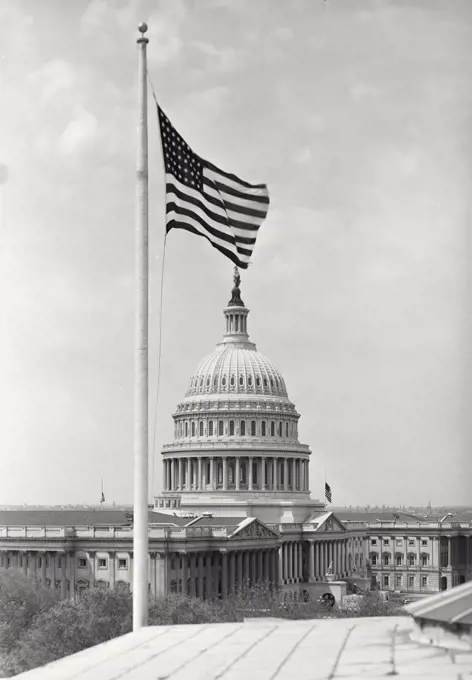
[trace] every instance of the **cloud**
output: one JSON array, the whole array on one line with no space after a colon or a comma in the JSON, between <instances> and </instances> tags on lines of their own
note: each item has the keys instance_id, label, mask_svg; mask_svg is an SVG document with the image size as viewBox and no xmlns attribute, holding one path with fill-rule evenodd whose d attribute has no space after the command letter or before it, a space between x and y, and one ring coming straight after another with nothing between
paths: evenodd
<instances>
[{"instance_id":1,"label":"cloud","mask_svg":"<svg viewBox=\"0 0 472 680\"><path fill-rule=\"evenodd\" d=\"M72 65L67 61L63 59L55 59L46 63L40 68L35 71L29 76L28 81L36 87L39 92L40 102L43 106L48 106L51 101L60 93L70 90L76 85L77 79L77 75Z\"/></svg>"},{"instance_id":2,"label":"cloud","mask_svg":"<svg viewBox=\"0 0 472 680\"><path fill-rule=\"evenodd\" d=\"M98 128L98 122L95 116L82 107L77 110L75 118L69 123L60 137L58 147L59 152L64 155L70 155L76 153L95 140Z\"/></svg>"},{"instance_id":3,"label":"cloud","mask_svg":"<svg viewBox=\"0 0 472 680\"><path fill-rule=\"evenodd\" d=\"M280 27L276 29L275 28L274 34L273 32L274 37L283 41L288 41L292 39L294 34L292 29L288 27Z\"/></svg>"},{"instance_id":4,"label":"cloud","mask_svg":"<svg viewBox=\"0 0 472 680\"><path fill-rule=\"evenodd\" d=\"M313 158L312 153L310 147L306 146L298 150L294 153L292 157L292 161L297 164L307 164L311 162Z\"/></svg>"},{"instance_id":5,"label":"cloud","mask_svg":"<svg viewBox=\"0 0 472 680\"><path fill-rule=\"evenodd\" d=\"M350 87L350 94L353 99L358 101L365 98L378 92L377 88L370 85L362 82L358 82Z\"/></svg>"},{"instance_id":6,"label":"cloud","mask_svg":"<svg viewBox=\"0 0 472 680\"><path fill-rule=\"evenodd\" d=\"M208 57L208 68L218 71L227 72L242 66L245 60L241 54L231 47L218 48L212 44L205 42L196 42L192 45Z\"/></svg>"}]
</instances>

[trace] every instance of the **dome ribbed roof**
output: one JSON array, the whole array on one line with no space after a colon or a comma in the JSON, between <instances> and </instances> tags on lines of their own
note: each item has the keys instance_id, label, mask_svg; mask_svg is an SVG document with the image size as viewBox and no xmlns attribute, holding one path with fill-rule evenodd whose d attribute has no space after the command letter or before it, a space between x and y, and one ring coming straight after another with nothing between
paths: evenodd
<instances>
[{"instance_id":1,"label":"dome ribbed roof","mask_svg":"<svg viewBox=\"0 0 472 680\"><path fill-rule=\"evenodd\" d=\"M229 344L223 344L218 346L214 352L203 359L199 364L191 379L186 393L186 397L197 395L247 394L288 398L285 382L281 374L266 357L251 347L246 348Z\"/></svg>"}]
</instances>

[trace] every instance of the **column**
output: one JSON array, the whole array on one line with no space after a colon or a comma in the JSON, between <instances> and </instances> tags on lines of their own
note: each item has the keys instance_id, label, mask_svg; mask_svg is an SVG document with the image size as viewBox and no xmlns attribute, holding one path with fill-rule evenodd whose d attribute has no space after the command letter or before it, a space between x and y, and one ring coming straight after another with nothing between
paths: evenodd
<instances>
[{"instance_id":1,"label":"column","mask_svg":"<svg viewBox=\"0 0 472 680\"><path fill-rule=\"evenodd\" d=\"M451 553L451 536L447 537L447 548L448 562L448 566L452 566Z\"/></svg>"},{"instance_id":2,"label":"column","mask_svg":"<svg viewBox=\"0 0 472 680\"><path fill-rule=\"evenodd\" d=\"M266 477L266 459L265 457L261 457L261 477L260 475L261 483L261 489L265 489L266 487L267 482Z\"/></svg>"},{"instance_id":3,"label":"column","mask_svg":"<svg viewBox=\"0 0 472 680\"><path fill-rule=\"evenodd\" d=\"M210 459L210 477L209 481L210 489L214 490L216 488L215 479L215 458L212 456Z\"/></svg>"},{"instance_id":4,"label":"column","mask_svg":"<svg viewBox=\"0 0 472 680\"><path fill-rule=\"evenodd\" d=\"M250 553L246 550L243 555L243 582L245 588L249 585L250 573L249 554Z\"/></svg>"},{"instance_id":5,"label":"column","mask_svg":"<svg viewBox=\"0 0 472 680\"><path fill-rule=\"evenodd\" d=\"M284 491L288 491L288 460L286 457L283 459L284 463L284 486L283 484Z\"/></svg>"},{"instance_id":6,"label":"column","mask_svg":"<svg viewBox=\"0 0 472 680\"><path fill-rule=\"evenodd\" d=\"M291 541L288 545L288 574L289 582L293 582L293 546L295 545Z\"/></svg>"},{"instance_id":7,"label":"column","mask_svg":"<svg viewBox=\"0 0 472 680\"><path fill-rule=\"evenodd\" d=\"M238 490L240 489L240 475L241 477L240 471L241 473L240 465L241 465L239 456L237 456L235 460L235 489Z\"/></svg>"},{"instance_id":8,"label":"column","mask_svg":"<svg viewBox=\"0 0 472 680\"><path fill-rule=\"evenodd\" d=\"M242 590L244 581L243 574L243 555L242 551L238 551L237 554L237 588L239 592Z\"/></svg>"},{"instance_id":9,"label":"column","mask_svg":"<svg viewBox=\"0 0 472 680\"><path fill-rule=\"evenodd\" d=\"M223 490L227 490L228 488L228 460L226 456L224 456L223 459Z\"/></svg>"},{"instance_id":10,"label":"column","mask_svg":"<svg viewBox=\"0 0 472 680\"><path fill-rule=\"evenodd\" d=\"M308 581L315 581L315 546L314 541L309 541L308 544Z\"/></svg>"},{"instance_id":11,"label":"column","mask_svg":"<svg viewBox=\"0 0 472 680\"><path fill-rule=\"evenodd\" d=\"M298 569L298 573L299 581L302 581L304 576L303 571L303 544L299 542L298 547L298 554L299 558Z\"/></svg>"},{"instance_id":12,"label":"column","mask_svg":"<svg viewBox=\"0 0 472 680\"><path fill-rule=\"evenodd\" d=\"M51 586L53 590L56 590L56 561L57 553L55 552L51 552L50 554L51 568Z\"/></svg>"},{"instance_id":13,"label":"column","mask_svg":"<svg viewBox=\"0 0 472 680\"><path fill-rule=\"evenodd\" d=\"M183 489L183 474L184 466L185 462L183 458L179 460L179 488L181 492Z\"/></svg>"},{"instance_id":14,"label":"column","mask_svg":"<svg viewBox=\"0 0 472 680\"><path fill-rule=\"evenodd\" d=\"M257 569L256 560L256 551L252 549L250 559L250 577L251 587L253 587L256 580Z\"/></svg>"},{"instance_id":15,"label":"column","mask_svg":"<svg viewBox=\"0 0 472 680\"><path fill-rule=\"evenodd\" d=\"M205 557L206 561L205 571L206 579L206 595L207 599L211 599L213 595L213 579L212 566L213 556L211 552L207 552Z\"/></svg>"},{"instance_id":16,"label":"column","mask_svg":"<svg viewBox=\"0 0 472 680\"><path fill-rule=\"evenodd\" d=\"M271 572L273 575L272 580L274 589L277 589L280 585L282 581L282 575L280 571L280 565L277 559L277 549L275 549L270 551Z\"/></svg>"},{"instance_id":17,"label":"column","mask_svg":"<svg viewBox=\"0 0 472 680\"><path fill-rule=\"evenodd\" d=\"M202 458L198 456L198 467L197 484L196 486L198 490L201 490L203 486L202 481Z\"/></svg>"},{"instance_id":18,"label":"column","mask_svg":"<svg viewBox=\"0 0 472 680\"><path fill-rule=\"evenodd\" d=\"M284 582L288 583L288 546L287 542L282 544L283 556L283 566L282 575Z\"/></svg>"},{"instance_id":19,"label":"column","mask_svg":"<svg viewBox=\"0 0 472 680\"><path fill-rule=\"evenodd\" d=\"M253 490L253 464L254 460L253 457L249 456L248 459L248 490L251 491Z\"/></svg>"},{"instance_id":20,"label":"column","mask_svg":"<svg viewBox=\"0 0 472 680\"><path fill-rule=\"evenodd\" d=\"M325 573L326 573L325 564L325 546L324 541L321 541L319 545L320 551L320 576L322 581L324 581Z\"/></svg>"},{"instance_id":21,"label":"column","mask_svg":"<svg viewBox=\"0 0 472 680\"><path fill-rule=\"evenodd\" d=\"M236 554L233 550L229 554L229 593L234 594L237 586L236 579Z\"/></svg>"},{"instance_id":22,"label":"column","mask_svg":"<svg viewBox=\"0 0 472 680\"><path fill-rule=\"evenodd\" d=\"M42 552L40 553L41 561L41 581L43 586L46 586L46 552Z\"/></svg>"},{"instance_id":23,"label":"column","mask_svg":"<svg viewBox=\"0 0 472 680\"><path fill-rule=\"evenodd\" d=\"M263 554L263 550L258 550L257 554L258 562L258 569L257 580L260 586L263 583L264 579L264 575Z\"/></svg>"},{"instance_id":24,"label":"column","mask_svg":"<svg viewBox=\"0 0 472 680\"><path fill-rule=\"evenodd\" d=\"M273 483L274 491L278 491L278 459L279 458L275 457L272 459L273 471Z\"/></svg>"},{"instance_id":25,"label":"column","mask_svg":"<svg viewBox=\"0 0 472 680\"><path fill-rule=\"evenodd\" d=\"M180 553L179 558L182 559L182 567L181 571L182 579L182 595L188 595L188 559L186 553Z\"/></svg>"},{"instance_id":26,"label":"column","mask_svg":"<svg viewBox=\"0 0 472 680\"><path fill-rule=\"evenodd\" d=\"M70 591L69 595L72 600L75 600L76 594L75 584L76 578L76 557L74 552L67 553L69 559L70 583Z\"/></svg>"},{"instance_id":27,"label":"column","mask_svg":"<svg viewBox=\"0 0 472 680\"><path fill-rule=\"evenodd\" d=\"M282 543L279 547L277 553L278 551L278 556L279 572L281 580L283 581L285 577L284 568L284 544Z\"/></svg>"},{"instance_id":28,"label":"column","mask_svg":"<svg viewBox=\"0 0 472 680\"><path fill-rule=\"evenodd\" d=\"M228 594L228 554L225 550L221 554L221 568L222 572L221 579L221 597L226 598Z\"/></svg>"}]
</instances>

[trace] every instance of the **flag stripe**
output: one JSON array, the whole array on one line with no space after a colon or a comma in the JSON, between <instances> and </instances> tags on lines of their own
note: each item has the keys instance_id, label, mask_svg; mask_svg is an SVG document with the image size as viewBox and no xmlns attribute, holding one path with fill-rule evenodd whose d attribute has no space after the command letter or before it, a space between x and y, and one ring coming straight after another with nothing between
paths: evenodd
<instances>
[{"instance_id":1,"label":"flag stripe","mask_svg":"<svg viewBox=\"0 0 472 680\"><path fill-rule=\"evenodd\" d=\"M205 166L210 170L222 176L230 182L248 189L254 189L267 190L266 184L261 184L253 185L239 178L235 175L222 170L207 160L201 159Z\"/></svg>"},{"instance_id":2,"label":"flag stripe","mask_svg":"<svg viewBox=\"0 0 472 680\"><path fill-rule=\"evenodd\" d=\"M189 204L189 210L192 205L197 210L200 217L207 218L217 223L217 227L220 232L224 232L230 235L235 241L247 244L255 245L256 237L257 227L231 218L231 213L226 212L223 205L217 207L212 204L209 208L202 199L201 194L195 190L184 189L181 184L170 174L167 175L166 193L170 202L172 195L178 200L172 202ZM253 236L247 234L253 232Z\"/></svg>"},{"instance_id":3,"label":"flag stripe","mask_svg":"<svg viewBox=\"0 0 472 680\"><path fill-rule=\"evenodd\" d=\"M182 229L203 237L207 239L213 247L230 259L235 265L242 269L248 269L248 263L241 260L231 251L215 242L208 234L203 233L196 228L195 228L187 222L181 222L173 218L167 222L167 227L166 231L169 232L173 228Z\"/></svg>"},{"instance_id":4,"label":"flag stripe","mask_svg":"<svg viewBox=\"0 0 472 680\"><path fill-rule=\"evenodd\" d=\"M208 220L206 220L196 213L194 209L190 210L181 205L171 202L167 206L167 216L168 214L167 224L176 217L180 217L182 222L188 220L190 225L193 227L193 233L196 229L200 234L204 235L205 231L223 247L230 249L244 258L244 256L249 258L252 252L252 249L243 248L236 243L227 233L221 232L208 224Z\"/></svg>"}]
</instances>

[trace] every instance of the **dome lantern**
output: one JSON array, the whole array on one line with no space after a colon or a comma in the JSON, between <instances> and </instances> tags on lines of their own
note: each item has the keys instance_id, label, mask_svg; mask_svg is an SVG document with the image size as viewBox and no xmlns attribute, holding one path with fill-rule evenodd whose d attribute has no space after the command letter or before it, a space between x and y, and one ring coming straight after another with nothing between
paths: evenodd
<instances>
[{"instance_id":1,"label":"dome lantern","mask_svg":"<svg viewBox=\"0 0 472 680\"><path fill-rule=\"evenodd\" d=\"M247 318L249 311L245 306L241 298L240 289L240 284L241 280L238 268L234 266L233 285L231 298L224 312L226 320L226 330L223 341L224 344L233 343L238 343L249 346L254 346L249 341L249 336L247 332Z\"/></svg>"}]
</instances>

